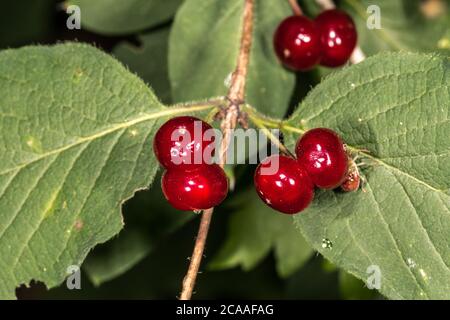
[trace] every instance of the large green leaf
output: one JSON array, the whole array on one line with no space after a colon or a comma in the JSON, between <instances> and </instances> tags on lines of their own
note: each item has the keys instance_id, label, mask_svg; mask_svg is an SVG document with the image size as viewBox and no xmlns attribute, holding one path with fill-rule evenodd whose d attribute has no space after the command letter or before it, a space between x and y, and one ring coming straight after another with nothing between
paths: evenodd
<instances>
[{"instance_id":1,"label":"large green leaf","mask_svg":"<svg viewBox=\"0 0 450 320\"><path fill-rule=\"evenodd\" d=\"M0 297L12 299L16 285L28 282L32 279L43 281L51 288L63 280L68 266L80 264L93 246L109 239L121 229L123 224L120 209L122 203L133 195L136 190L144 188L150 183L158 167L151 148L152 135L161 122L178 113L187 112L186 108L165 108L144 83L109 56L90 46L78 44L66 44L49 47L28 47L16 50L5 50L0 55ZM188 109L193 112L203 108Z\"/></svg>"},{"instance_id":2,"label":"large green leaf","mask_svg":"<svg viewBox=\"0 0 450 320\"><path fill-rule=\"evenodd\" d=\"M92 31L104 34L111 35L129 34L146 29L170 20L173 16L183 0L125 0L67 0L65 5L76 5L80 7L81 11L81 20L82 26Z\"/></svg>"},{"instance_id":3,"label":"large green leaf","mask_svg":"<svg viewBox=\"0 0 450 320\"><path fill-rule=\"evenodd\" d=\"M273 248L275 252L277 271L281 276L286 277L290 275L303 265L311 255L313 251L293 225L291 216L283 215L273 210L264 204L258 197L254 190L250 190L240 195L234 202L229 210L233 211L230 221L227 239L219 252L210 264L211 269L222 269L240 266L245 270L249 270L253 268L265 258Z\"/></svg>"},{"instance_id":4,"label":"large green leaf","mask_svg":"<svg viewBox=\"0 0 450 320\"><path fill-rule=\"evenodd\" d=\"M376 56L332 75L314 89L289 121L290 126L309 128L324 126L337 130L349 145L355 148L370 150L360 154L369 167L363 172L367 181L362 191L347 194L330 191L317 192L315 200L309 209L295 218L303 233L313 246L334 263L363 280L368 279L367 268L371 265L378 265L382 275L381 292L389 298L438 299L450 299L450 243L448 239L450 228L450 67L449 59L433 55L399 53L390 53ZM286 133L291 145L298 136Z\"/></svg>"},{"instance_id":5,"label":"large green leaf","mask_svg":"<svg viewBox=\"0 0 450 320\"><path fill-rule=\"evenodd\" d=\"M169 71L172 88L173 98L177 101L202 99L207 97L225 95L227 91L227 81L234 70L236 64L241 36L242 20L244 1L240 0L216 1L186 0L177 13L170 38L169 49ZM278 62L272 47L272 39L273 33L278 23L291 12L287 1L268 0L270 1L256 1L255 6L254 32L249 74L247 84L247 102L255 106L260 110L269 115L282 116L286 113L295 82L295 75L282 67Z\"/></svg>"}]
</instances>

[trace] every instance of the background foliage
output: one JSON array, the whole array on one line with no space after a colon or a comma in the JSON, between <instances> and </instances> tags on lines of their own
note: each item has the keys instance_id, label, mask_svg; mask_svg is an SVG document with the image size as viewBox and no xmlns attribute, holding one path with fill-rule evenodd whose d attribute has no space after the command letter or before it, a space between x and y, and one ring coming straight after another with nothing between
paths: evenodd
<instances>
[{"instance_id":1,"label":"background foliage","mask_svg":"<svg viewBox=\"0 0 450 320\"><path fill-rule=\"evenodd\" d=\"M77 138L95 136L98 132L165 109L169 104L226 94L228 76L233 69L237 54L243 2L239 0L221 1L180 0L166 1L72 0L64 3L48 0L31 1L19 0L7 3L0 14L0 28L9 31L0 34L0 47L4 49L39 43L52 44L62 40L75 40L94 44L115 57L153 89L158 101L141 81L109 57L90 47L75 45L54 50L32 48L0 53L0 105L23 105L22 111L10 110L12 115L35 120L35 127L18 126L21 139L7 135L10 145L2 148L15 153L2 153L0 168L4 181L14 180L12 191L0 190L2 204L22 201L31 208L21 214L2 206L0 230L7 232L0 245L0 265L8 266L18 259L35 260L31 267L20 264L11 270L15 281L0 284L0 294L12 298L15 285L38 279L53 287L62 280L66 261L81 261L89 253L83 265L83 291L68 291L64 285L48 291L34 281L30 289L18 288L18 296L28 298L175 298L188 264L198 220L194 214L176 212L163 201L157 177L149 190L140 191L122 207L125 228L110 241L92 248L117 233L122 223L118 213L121 201L136 189L145 187L157 171L150 149L152 131L165 118L150 119L136 126L126 126L120 135L108 134L99 139L88 139L77 148L66 150ZM364 172L370 180L366 193L348 195L320 193L310 214L297 216L295 225L289 217L276 214L256 199L251 183L253 167L240 165L232 170L237 184L227 200L215 213L203 269L198 281L196 298L308 298L377 299L383 297L344 270L364 279L366 273L359 267L386 253L385 261L376 261L390 270L385 276L387 287L382 293L390 298L445 298L449 287L448 267L450 256L444 230L449 230L445 213L449 210L448 162L449 64L436 56L389 55L327 77L331 70L322 68L296 75L282 68L274 56L271 41L273 31L279 21L291 11L286 1L268 0L257 2L247 101L267 116L289 117L289 124L312 126L329 126L339 131L352 146L368 148L373 161L384 162ZM357 23L361 47L368 56L387 51L404 51L449 54L449 1L440 1L446 10L431 16L420 0L385 0L369 1L343 0L336 3L351 14ZM61 225L76 226L72 210L64 216L64 208L78 205L86 200L90 209L83 223L90 228L70 239L67 260L57 259L61 239L46 231ZM71 131L58 126L59 117L47 124L52 135L66 137L57 141L40 130L43 117L36 117L49 105L53 106L52 114L70 114L73 95L84 105L83 117L94 120L79 133L72 117L64 120ZM82 31L66 30L64 7L71 4L79 5L82 13ZM86 185L99 172L98 195L70 195L71 186L80 178ZM383 30L368 30L365 26L368 3L375 2L381 9ZM113 192L109 187L135 166L135 170L121 192ZM301 5L311 16L320 11L314 0L302 0ZM117 151L114 157L103 159L93 151L100 147ZM15 164L35 165L35 170L18 170L18 181L13 176ZM32 207L51 212L42 225ZM126 106L127 113L115 114L105 106ZM32 150L15 150L15 145L30 142ZM36 83L30 96L23 94L28 83ZM332 251L321 246L325 237L333 243ZM53 94L43 98L44 86L51 85ZM114 217L103 229L104 213ZM291 132L285 136L288 144L298 135ZM12 219L16 226L8 230L4 221ZM326 82L320 85L305 99L305 94L326 78ZM373 243L361 242L372 231ZM424 279L422 269L434 275ZM42 156L59 149L50 159ZM20 248L8 249L7 245L16 243ZM388 182L390 193L382 192ZM31 180L42 186L33 188ZM70 177L63 185L60 178ZM416 111L408 114L407 106ZM25 106L33 100L33 108ZM24 257L16 256L23 249ZM60 64L44 63L57 60Z\"/></svg>"}]
</instances>

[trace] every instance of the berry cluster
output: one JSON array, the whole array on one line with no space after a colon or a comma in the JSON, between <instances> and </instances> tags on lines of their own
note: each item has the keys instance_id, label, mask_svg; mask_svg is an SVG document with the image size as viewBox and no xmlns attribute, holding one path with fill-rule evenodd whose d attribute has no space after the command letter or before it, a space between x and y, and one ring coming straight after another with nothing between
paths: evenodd
<instances>
[{"instance_id":1,"label":"berry cluster","mask_svg":"<svg viewBox=\"0 0 450 320\"><path fill-rule=\"evenodd\" d=\"M295 71L306 71L318 64L328 67L337 67L346 63L349 59L356 46L357 40L357 33L355 25L351 17L346 13L340 10L334 9L324 11L313 20L303 15L290 16L282 21L275 32L274 39L274 45L276 53L284 65Z\"/></svg>"},{"instance_id":2,"label":"berry cluster","mask_svg":"<svg viewBox=\"0 0 450 320\"><path fill-rule=\"evenodd\" d=\"M271 207L281 212L289 214L297 213L308 207L314 197L314 186L323 189L332 189L341 185L347 177L348 165L348 157L341 139L334 131L324 128L317 128L307 131L298 141L295 150L297 159L279 155L270 156L260 163L255 172L254 181L257 193L264 202Z\"/></svg>"},{"instance_id":3,"label":"berry cluster","mask_svg":"<svg viewBox=\"0 0 450 320\"><path fill-rule=\"evenodd\" d=\"M177 209L186 211L207 209L216 206L224 200L228 191L228 183L227 178L222 168L216 164L212 164L214 149L214 138L211 134L211 140L206 139L209 135L204 133L208 130L213 130L209 124L197 118L186 116L174 118L166 122L158 131L155 136L153 149L158 160L166 170L162 177L162 188L164 195L170 204Z\"/></svg>"},{"instance_id":4,"label":"berry cluster","mask_svg":"<svg viewBox=\"0 0 450 320\"><path fill-rule=\"evenodd\" d=\"M273 155L265 159L258 165L254 177L254 181L257 193L264 202L271 207L281 212L289 214L297 213L307 208L314 198L314 188L331 189L341 186L344 191L355 191L359 185L359 176L356 167L349 169L349 159L342 140L334 131L324 128L317 128L308 131L298 140L295 149L296 159L281 155ZM170 204L177 209L186 211L207 209L219 205L225 198L228 191L228 180L222 168L212 162L214 150L214 135L207 134L207 130L213 130L210 125L199 119L187 116L170 119L159 129L154 138L154 151L158 160L166 170L162 177L162 188L164 195Z\"/></svg>"}]
</instances>

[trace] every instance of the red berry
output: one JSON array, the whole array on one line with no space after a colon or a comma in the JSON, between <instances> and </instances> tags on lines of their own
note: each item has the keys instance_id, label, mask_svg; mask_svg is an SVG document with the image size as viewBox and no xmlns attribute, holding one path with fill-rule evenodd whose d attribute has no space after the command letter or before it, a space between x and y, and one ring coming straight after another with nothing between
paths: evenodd
<instances>
[{"instance_id":1,"label":"red berry","mask_svg":"<svg viewBox=\"0 0 450 320\"><path fill-rule=\"evenodd\" d=\"M341 185L342 190L346 192L352 192L358 190L360 186L361 182L361 178L358 167L354 161L355 160L349 160L350 165L349 166L347 173L343 182Z\"/></svg>"},{"instance_id":2,"label":"red berry","mask_svg":"<svg viewBox=\"0 0 450 320\"><path fill-rule=\"evenodd\" d=\"M355 48L357 41L357 33L355 25L352 18L346 13L340 10L334 9L324 11L316 17L315 21L320 31L320 36L322 47L322 57L320 63L321 65L329 67L337 67L342 65L348 61Z\"/></svg>"},{"instance_id":3,"label":"red berry","mask_svg":"<svg viewBox=\"0 0 450 320\"><path fill-rule=\"evenodd\" d=\"M332 189L340 185L345 178L348 167L348 158L341 138L332 130L324 128L317 128L308 131L298 140L296 147L296 153L298 162L304 166L315 185L320 188L327 189Z\"/></svg>"},{"instance_id":4,"label":"red berry","mask_svg":"<svg viewBox=\"0 0 450 320\"><path fill-rule=\"evenodd\" d=\"M219 205L225 198L228 191L228 183L227 178L223 170L216 164L208 165L197 165L193 170L185 170L182 168L173 168L166 171L162 178L162 189L165 196L169 203L177 209L186 211L193 210L207 209Z\"/></svg>"},{"instance_id":5,"label":"red berry","mask_svg":"<svg viewBox=\"0 0 450 320\"><path fill-rule=\"evenodd\" d=\"M274 45L276 53L283 64L288 67L296 71L304 71L312 68L319 62L321 55L320 35L317 27L314 21L304 16L290 16L282 21L278 27L274 35Z\"/></svg>"},{"instance_id":6,"label":"red berry","mask_svg":"<svg viewBox=\"0 0 450 320\"><path fill-rule=\"evenodd\" d=\"M166 122L157 132L154 139L153 146L155 154L159 162L166 168L174 168L181 165L187 169L192 168L197 164L208 163L212 163L212 158L214 147L214 137L210 138L204 133L208 130L213 128L209 124L197 118L188 116L180 116L172 119ZM206 153L206 158L203 157Z\"/></svg>"},{"instance_id":7,"label":"red berry","mask_svg":"<svg viewBox=\"0 0 450 320\"><path fill-rule=\"evenodd\" d=\"M287 214L293 214L301 211L308 207L312 200L314 195L314 186L305 169L294 159L284 156L278 155L274 155L267 158L260 163L257 168L254 177L254 181L257 193L266 204L274 209Z\"/></svg>"}]
</instances>

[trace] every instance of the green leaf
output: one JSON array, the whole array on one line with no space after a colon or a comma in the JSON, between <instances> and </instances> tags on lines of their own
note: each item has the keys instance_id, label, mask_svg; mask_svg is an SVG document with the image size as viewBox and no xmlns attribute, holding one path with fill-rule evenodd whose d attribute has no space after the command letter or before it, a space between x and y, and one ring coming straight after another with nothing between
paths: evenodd
<instances>
[{"instance_id":1,"label":"green leaf","mask_svg":"<svg viewBox=\"0 0 450 320\"><path fill-rule=\"evenodd\" d=\"M368 278L367 268L372 265L378 265L382 274L381 293L392 299L450 299L450 248L448 238L450 227L450 69L449 59L434 55L399 53L378 55L330 76L313 90L289 121L289 126L312 128L322 126L332 128L341 134L345 142L353 148L370 150L358 153L369 166L362 171L367 182L364 186L365 191L350 193L327 191L317 192L312 206L304 213L294 218L308 241L328 259L364 281ZM298 135L286 133L286 138L292 146Z\"/></svg>"},{"instance_id":2,"label":"green leaf","mask_svg":"<svg viewBox=\"0 0 450 320\"><path fill-rule=\"evenodd\" d=\"M81 22L83 27L95 32L108 35L120 35L133 33L150 28L170 20L173 16L183 0L124 0L67 0L65 5L76 5L80 7L81 11Z\"/></svg>"},{"instance_id":3,"label":"green leaf","mask_svg":"<svg viewBox=\"0 0 450 320\"><path fill-rule=\"evenodd\" d=\"M237 197L229 210L233 212L230 220L227 239L218 253L211 262L209 267L213 269L225 269L240 266L247 271L252 269L257 265L269 254L272 248L275 252L276 264L278 273L283 277L288 277L305 263L312 254L311 248L295 228L291 216L281 214L273 210L267 206L259 199L254 190L241 194Z\"/></svg>"},{"instance_id":4,"label":"green leaf","mask_svg":"<svg viewBox=\"0 0 450 320\"><path fill-rule=\"evenodd\" d=\"M170 38L169 51L169 71L174 101L196 100L212 96L225 96L228 89L226 85L236 65L241 35L243 6L245 2L240 0L218 1L186 0L176 15ZM273 50L272 41L273 32L280 20L291 13L289 5L286 1L269 0L255 3L255 11L253 44L251 53L249 74L247 82L247 102L253 105L266 114L276 116L282 116L286 113L295 83L295 75L282 67L279 63Z\"/></svg>"},{"instance_id":5,"label":"green leaf","mask_svg":"<svg viewBox=\"0 0 450 320\"><path fill-rule=\"evenodd\" d=\"M167 54L168 56L168 46L169 28L164 28L159 30L138 36L141 46L137 47L129 43L125 42L120 43L113 51L114 56L126 65L132 71L136 73L147 83L151 86L155 93L163 103L171 103L171 92L169 80Z\"/></svg>"},{"instance_id":6,"label":"green leaf","mask_svg":"<svg viewBox=\"0 0 450 320\"><path fill-rule=\"evenodd\" d=\"M443 48L438 44L449 28L450 20L450 14L448 10L448 2L445 10L440 14L433 18L425 16L422 11L423 1L419 0L377 0L376 2L369 0L344 0L341 7L354 17L357 26L359 37L359 43L365 53L371 55L385 50L394 51L437 51ZM367 25L368 18L374 13L372 11L368 13L366 9L375 4L380 9L381 29L369 29ZM444 53L449 54L450 48L447 48Z\"/></svg>"},{"instance_id":7,"label":"green leaf","mask_svg":"<svg viewBox=\"0 0 450 320\"><path fill-rule=\"evenodd\" d=\"M43 281L51 288L63 280L70 265L80 265L91 248L117 234L123 225L120 209L123 202L132 196L136 190L147 187L152 180L158 167L151 148L152 137L159 124L175 114L202 110L206 107L190 108L165 108L144 83L109 56L90 46L78 44L66 44L49 47L28 47L16 50L7 50L0 53L0 254L0 298L13 298L15 287L32 279Z\"/></svg>"}]
</instances>

